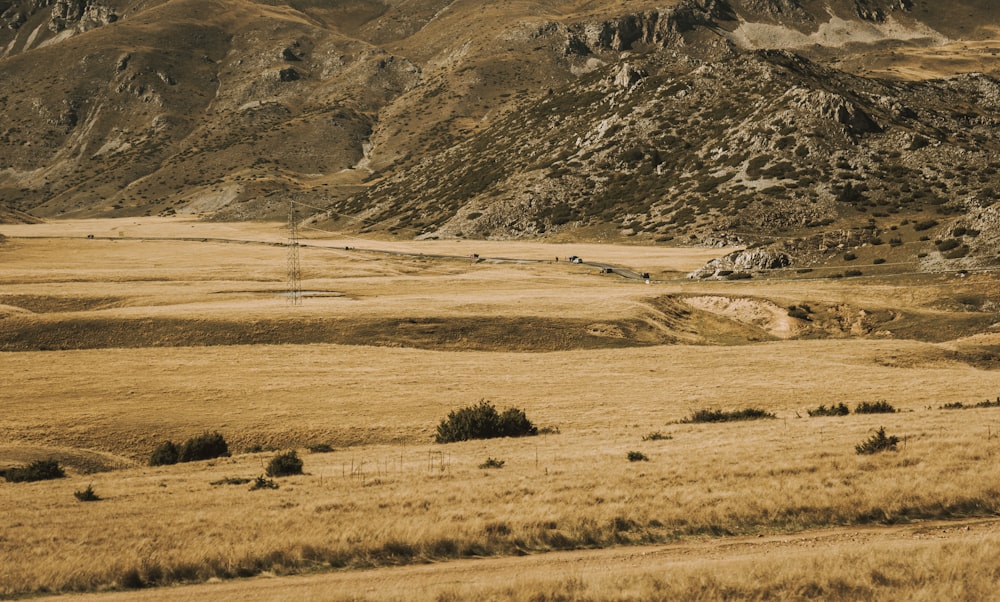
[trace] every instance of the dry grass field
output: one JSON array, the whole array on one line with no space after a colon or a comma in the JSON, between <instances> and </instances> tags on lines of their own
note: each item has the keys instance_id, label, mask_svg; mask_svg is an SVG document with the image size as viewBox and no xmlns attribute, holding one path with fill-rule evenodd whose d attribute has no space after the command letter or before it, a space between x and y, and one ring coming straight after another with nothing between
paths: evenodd
<instances>
[{"instance_id":1,"label":"dry grass field","mask_svg":"<svg viewBox=\"0 0 1000 602\"><path fill-rule=\"evenodd\" d=\"M995 596L1000 502L1000 407L944 409L945 404L971 405L1000 397L998 282L992 274L694 282L679 277L726 250L500 242L395 242L311 236L300 250L304 296L299 306L287 298L285 236L278 224L220 224L152 219L1 226L0 254L0 469L52 457L67 469L67 478L33 483L0 483L0 597L125 590L130 600L163 598L341 599L695 599L783 597L837 599L982 599ZM450 411L484 400L523 409L545 435L434 445L436 426ZM149 468L149 455L162 440L180 440L217 430L230 442L231 458ZM249 485L277 451L298 449L306 474L275 479L280 488L251 491ZM811 408L885 400L898 413L811 418ZM769 411L774 419L706 424L682 422L698 410ZM652 274L650 285L564 261L572 254ZM859 456L854 448L880 427L901 439L895 452ZM102 500L83 504L72 495L90 485ZM479 468L490 457L504 462L503 468ZM629 462L628 452L642 452L649 460ZM806 308L807 318L792 317L791 307Z\"/></svg>"}]
</instances>

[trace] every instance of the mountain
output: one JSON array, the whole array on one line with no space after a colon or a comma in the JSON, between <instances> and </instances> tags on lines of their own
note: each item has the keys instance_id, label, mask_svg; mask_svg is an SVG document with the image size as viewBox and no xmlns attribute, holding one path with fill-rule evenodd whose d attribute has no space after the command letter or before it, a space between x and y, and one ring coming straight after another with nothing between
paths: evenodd
<instances>
[{"instance_id":1,"label":"mountain","mask_svg":"<svg viewBox=\"0 0 1000 602\"><path fill-rule=\"evenodd\" d=\"M315 227L408 237L549 237L699 244L770 244L803 263L863 245L878 246L964 267L992 265L1000 248L1000 155L995 134L1000 118L1000 7L988 0L716 0L524 0L489 3L455 0L248 1L244 0L0 0L0 208L0 219L198 214L210 219L271 219L287 216L289 201Z\"/></svg>"}]
</instances>

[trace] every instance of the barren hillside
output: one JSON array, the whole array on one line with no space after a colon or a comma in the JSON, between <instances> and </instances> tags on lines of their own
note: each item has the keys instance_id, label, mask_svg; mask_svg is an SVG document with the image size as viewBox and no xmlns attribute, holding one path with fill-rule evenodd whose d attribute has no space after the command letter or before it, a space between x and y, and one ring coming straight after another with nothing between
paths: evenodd
<instances>
[{"instance_id":1,"label":"barren hillside","mask_svg":"<svg viewBox=\"0 0 1000 602\"><path fill-rule=\"evenodd\" d=\"M1000 116L998 9L986 0L938 3L927 0L792 0L476 2L330 2L15 0L0 3L0 78L9 83L0 94L0 219L197 214L216 219L261 219L285 215L290 200L319 227L371 231L403 237L567 237L700 244L777 242L802 265L827 261L845 248L898 238L908 259L938 252L933 241L958 240L957 268L992 265L998 253L996 129ZM932 221L936 227L910 232L908 225Z\"/></svg>"}]
</instances>

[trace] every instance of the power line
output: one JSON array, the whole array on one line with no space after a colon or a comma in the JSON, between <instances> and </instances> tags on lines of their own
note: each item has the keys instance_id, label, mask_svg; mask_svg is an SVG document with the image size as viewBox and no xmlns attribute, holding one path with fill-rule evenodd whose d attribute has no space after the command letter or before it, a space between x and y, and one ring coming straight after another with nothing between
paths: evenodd
<instances>
[{"instance_id":1,"label":"power line","mask_svg":"<svg viewBox=\"0 0 1000 602\"><path fill-rule=\"evenodd\" d=\"M290 201L289 206L288 228L289 232L287 262L288 297L290 305L301 305L302 301L301 276L301 269L299 253L298 226L295 217L294 203Z\"/></svg>"}]
</instances>

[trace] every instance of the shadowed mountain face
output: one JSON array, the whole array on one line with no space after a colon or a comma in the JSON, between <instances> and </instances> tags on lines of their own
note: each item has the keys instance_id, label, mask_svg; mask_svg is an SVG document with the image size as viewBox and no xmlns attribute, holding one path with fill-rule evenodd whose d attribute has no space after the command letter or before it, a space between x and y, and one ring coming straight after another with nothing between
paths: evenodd
<instances>
[{"instance_id":1,"label":"shadowed mountain face","mask_svg":"<svg viewBox=\"0 0 1000 602\"><path fill-rule=\"evenodd\" d=\"M890 0L518 1L488 3L459 0L254 2L247 0L0 0L0 219L199 213L222 220L283 217L290 201L299 201L319 226L386 232L402 236L516 237L557 235L712 243L779 237L801 255L835 235L848 246L886 237L891 225L938 222L937 238L963 228L965 257L996 258L1000 86L994 77L1000 65L1000 9L988 0Z\"/></svg>"}]
</instances>

